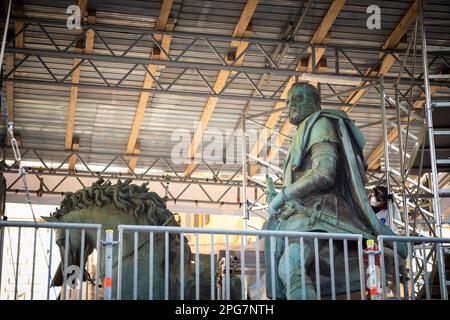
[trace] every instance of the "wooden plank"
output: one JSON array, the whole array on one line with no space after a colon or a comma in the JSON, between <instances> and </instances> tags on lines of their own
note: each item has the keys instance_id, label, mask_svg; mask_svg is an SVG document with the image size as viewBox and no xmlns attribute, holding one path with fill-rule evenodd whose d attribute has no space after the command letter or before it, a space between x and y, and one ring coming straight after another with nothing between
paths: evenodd
<instances>
[{"instance_id":1,"label":"wooden plank","mask_svg":"<svg viewBox=\"0 0 450 320\"><path fill-rule=\"evenodd\" d=\"M10 121L14 121L14 83L11 81L5 81L5 96L8 107L8 115ZM15 21L14 26L15 34L20 34L15 37L14 44L15 48L24 48L24 32L19 33L23 27L23 21ZM15 62L15 58L19 59L23 59L25 57L21 54L12 55L8 54L5 57L5 74L7 74L14 69ZM18 3L13 13L15 15L18 17L23 17L24 11L23 4ZM14 73L9 77L14 78Z\"/></svg>"},{"instance_id":2,"label":"wooden plank","mask_svg":"<svg viewBox=\"0 0 450 320\"><path fill-rule=\"evenodd\" d=\"M200 119L199 125L197 127L190 145L188 155L191 160L193 160L205 130L213 113L218 101L218 97L210 97L207 101ZM233 33L233 37L248 37L251 33L251 29L250 22L259 0L248 0L243 10ZM221 70L215 82L214 89L216 92L220 92L224 87L231 73L231 71ZM238 57L245 50L248 45L248 43L244 41L232 41L230 46L237 47L236 50L235 57ZM187 165L184 171L184 176L190 176L197 166L193 161ZM236 63L236 65L241 65L245 55L242 55Z\"/></svg>"},{"instance_id":3,"label":"wooden plank","mask_svg":"<svg viewBox=\"0 0 450 320\"><path fill-rule=\"evenodd\" d=\"M77 151L79 148L79 138L74 136L75 121L78 97L78 86L72 86L70 90L69 107L68 107L66 127L65 144L64 143L65 150ZM94 31L91 29L87 29L85 36L85 42L77 42L75 50L77 52L83 52L86 54L92 54L94 49ZM73 58L73 68L78 67L73 71L71 79L71 84L78 84L79 82L81 71L81 66L77 65L82 61L78 58ZM81 21L83 24L87 9L87 0L80 0L78 3L80 10ZM90 10L88 16L88 23L91 25L95 24L96 16L95 11ZM75 155L69 158L69 170L74 170L77 159Z\"/></svg>"},{"instance_id":4,"label":"wooden plank","mask_svg":"<svg viewBox=\"0 0 450 320\"><path fill-rule=\"evenodd\" d=\"M396 26L393 31L386 40L383 46L383 49L392 49L396 47L401 41L401 40L406 33L410 24L413 23L419 13L420 0L415 0L404 15ZM423 2L426 3L426 0Z\"/></svg>"},{"instance_id":5,"label":"wooden plank","mask_svg":"<svg viewBox=\"0 0 450 320\"><path fill-rule=\"evenodd\" d=\"M16 21L14 22L15 28L15 33L18 34L15 38L14 41L15 48L24 48L24 38L25 32L21 32L19 35L19 32L23 29L24 25L23 21ZM12 13L16 16L19 17L23 17L24 15L24 8L22 3L17 3ZM18 53L14 56L20 60L24 58L23 54Z\"/></svg>"},{"instance_id":6,"label":"wooden plank","mask_svg":"<svg viewBox=\"0 0 450 320\"><path fill-rule=\"evenodd\" d=\"M242 37L246 31L249 25L257 6L259 2L259 0L248 0L242 12L241 13L240 18L235 28L232 36L235 37Z\"/></svg>"},{"instance_id":7,"label":"wooden plank","mask_svg":"<svg viewBox=\"0 0 450 320\"><path fill-rule=\"evenodd\" d=\"M11 81L5 81L5 91L6 101L8 109L8 115L9 121L14 121L14 83ZM14 56L13 54L9 54L5 56L5 74L7 74L13 70L14 66ZM11 77L15 76L12 73Z\"/></svg>"},{"instance_id":8,"label":"wooden plank","mask_svg":"<svg viewBox=\"0 0 450 320\"><path fill-rule=\"evenodd\" d=\"M133 155L129 156L128 156L130 160L129 161L129 166L131 170L129 170L129 173L136 168L138 159L138 154L140 154L141 150L140 144L139 141L136 141L135 147L133 151Z\"/></svg>"},{"instance_id":9,"label":"wooden plank","mask_svg":"<svg viewBox=\"0 0 450 320\"><path fill-rule=\"evenodd\" d=\"M141 92L139 98L132 124L127 145L126 152L129 155L133 155L135 150L139 150L136 146L138 136L150 95L148 92ZM159 16L155 26L155 30L161 30L172 31L174 27L174 23L169 17L173 2L173 0L164 0L161 7ZM142 88L147 89L152 87L154 83L152 76L155 78L159 69L157 65L148 64L147 68L152 75L151 77L146 71ZM161 42L161 47L168 53L169 53L172 36L162 36L158 35L154 38ZM151 59L167 59L166 55L157 47L152 49L150 56ZM137 157L130 158L129 166L133 169L137 162ZM136 160L132 159L136 158Z\"/></svg>"},{"instance_id":10,"label":"wooden plank","mask_svg":"<svg viewBox=\"0 0 450 320\"><path fill-rule=\"evenodd\" d=\"M385 49L394 49L398 47L403 45L402 40L406 34L408 30L410 24L414 22L419 12L419 0L415 0L402 17L394 29L386 40L382 48ZM371 68L368 69L365 74L370 75L374 72L376 76L384 75L388 73L390 69L396 60L391 54L387 54L383 59L378 70L374 70ZM351 106L355 104L361 99L364 94L366 89L359 89L358 91L350 95L346 102L350 105L348 106L341 107L341 110L347 112L353 107ZM366 82L361 82L358 86L363 86Z\"/></svg>"},{"instance_id":11,"label":"wooden plank","mask_svg":"<svg viewBox=\"0 0 450 320\"><path fill-rule=\"evenodd\" d=\"M80 146L80 142L79 137L74 136L72 140L71 151L78 151ZM72 155L69 159L69 170L74 170L78 158L76 155Z\"/></svg>"},{"instance_id":12,"label":"wooden plank","mask_svg":"<svg viewBox=\"0 0 450 320\"><path fill-rule=\"evenodd\" d=\"M320 24L318 28L314 34L311 40L311 44L320 44L324 40L326 36L329 32L337 17L345 4L345 0L335 0L330 6Z\"/></svg>"},{"instance_id":13,"label":"wooden plank","mask_svg":"<svg viewBox=\"0 0 450 320\"><path fill-rule=\"evenodd\" d=\"M172 6L173 2L173 0L164 0L161 6L160 13L156 23L155 30L162 31L164 31L166 27L167 21L168 21Z\"/></svg>"},{"instance_id":14,"label":"wooden plank","mask_svg":"<svg viewBox=\"0 0 450 320\"><path fill-rule=\"evenodd\" d=\"M146 92L142 92L139 97L139 99L131 129L127 146L127 154L132 154L135 148L135 144L138 136L139 131L145 111L150 93ZM143 87L144 89L148 89L152 87L154 82L152 77L146 72ZM156 76L157 70L157 65L148 65L148 70L153 74L151 75Z\"/></svg>"}]
</instances>

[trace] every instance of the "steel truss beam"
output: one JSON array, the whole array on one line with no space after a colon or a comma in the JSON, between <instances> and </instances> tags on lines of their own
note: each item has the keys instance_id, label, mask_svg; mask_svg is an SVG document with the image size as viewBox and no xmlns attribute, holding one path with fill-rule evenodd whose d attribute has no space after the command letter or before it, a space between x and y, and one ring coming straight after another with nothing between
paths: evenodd
<instances>
[{"instance_id":1,"label":"steel truss beam","mask_svg":"<svg viewBox=\"0 0 450 320\"><path fill-rule=\"evenodd\" d=\"M68 182L76 182L82 189L98 179L113 180L131 178L135 183L144 182L150 183L150 189L162 187L168 200L177 203L211 204L221 206L225 205L242 206L242 198L240 194L242 187L242 180L236 178L241 169L238 165L235 173L226 178L220 177L221 166L216 170L204 160L202 164L210 171L212 178L181 177L175 170L170 160L162 157L152 157L140 156L140 159L152 163L139 172L128 167L129 171L119 171L115 169L118 163L128 166L127 155L95 154L99 156L110 155L110 161L105 165L95 168L87 162L87 157L94 155L90 153L57 151L54 153L65 160L51 164L45 160L42 152L50 152L50 150L23 149L22 162L33 162L33 165L26 166L26 171L28 175L39 187L29 192L38 196L53 195L61 195L66 192L73 192L73 188L63 187ZM20 173L15 161L8 165L4 164L2 170L4 174L10 177L7 187L7 193L25 193L25 188L20 185ZM197 194L197 200L185 195L188 190L193 188L197 185L201 194ZM255 198L260 199L256 182L248 181L246 186L255 193ZM169 169L163 174L156 174L149 172L159 164ZM69 159L73 156L77 157L78 163L76 170L68 170ZM14 161L12 157L6 157L6 160Z\"/></svg>"},{"instance_id":2,"label":"steel truss beam","mask_svg":"<svg viewBox=\"0 0 450 320\"><path fill-rule=\"evenodd\" d=\"M304 80L335 84L350 85L363 81L377 81L377 77L365 76L352 61L349 55L351 51L364 52L378 57L379 53L390 54L400 54L402 50L381 50L377 48L359 46L313 45L304 42L275 40L258 38L249 38L246 53L251 52L252 56L262 58L266 63L266 67L258 67L246 65L239 65L223 60L222 55L226 54L223 41L232 41L233 37L197 33L177 32L160 32L153 30L95 25L87 25L83 32L79 34L66 34L74 39L67 44L59 44L52 33L48 32L46 28L57 26L66 29L66 25L59 21L44 21L37 19L22 19L24 26L14 37L20 37L25 30L36 27L43 31L49 42L48 49L19 48L7 47L5 52L22 54L22 59L17 61L15 66L11 71L4 75L4 80L27 83L34 83L46 85L73 86L69 78L72 73L84 64L91 66L99 76L103 83L82 81L76 86L83 88L101 89L142 92L153 92L194 96L218 97L226 99L280 101L279 97L281 87L274 90L265 90L256 85L259 81L260 76L267 73L284 77L288 80L292 76L297 76ZM311 50L325 47L342 54L347 58L355 70L340 70L340 62L336 60L335 73L311 73L295 71L295 66L299 60ZM139 69L152 76L146 66L150 64L181 68L180 74L169 84L164 84L154 78L156 88L144 89L140 86L128 86L121 84L134 70ZM19 71L24 62L31 57L35 57L50 76L52 80L48 81L37 78L10 77L15 71ZM85 37L88 30L93 31L96 37L106 50L106 54L84 54L75 50L76 43ZM220 92L216 92L203 75L202 70L218 71L228 70L236 73ZM76 65L64 76L57 78L46 62L46 58L80 59L80 63ZM129 69L120 80L107 79L97 67L95 62L105 62L113 64L127 64ZM188 69L199 76L199 91L179 91L171 89ZM139 46L158 47L167 56L167 60L137 58L133 51ZM227 89L236 78L241 78L248 82L255 91L253 95L237 95L227 94ZM175 40L182 40L187 43L181 48L168 54L162 47L161 42L156 39L155 34L171 35ZM291 63L282 65L274 63L268 52L268 46L282 45L286 47L285 56L291 56ZM132 43L127 47L118 50L102 32L119 32ZM205 52L201 58L195 58L199 46L208 47L210 59L214 59L217 63L203 63ZM384 82L389 83L395 79L386 77ZM446 85L444 81L435 81L440 85Z\"/></svg>"}]
</instances>

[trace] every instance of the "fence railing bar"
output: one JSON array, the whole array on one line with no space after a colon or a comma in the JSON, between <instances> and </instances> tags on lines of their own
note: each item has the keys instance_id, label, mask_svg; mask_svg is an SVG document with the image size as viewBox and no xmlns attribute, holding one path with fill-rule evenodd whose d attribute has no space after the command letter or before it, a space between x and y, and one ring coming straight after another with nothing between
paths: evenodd
<instances>
[{"instance_id":1,"label":"fence railing bar","mask_svg":"<svg viewBox=\"0 0 450 320\"><path fill-rule=\"evenodd\" d=\"M184 259L185 261L184 252L184 233L180 233L180 241L179 239L180 247L180 296L180 300L184 300Z\"/></svg>"},{"instance_id":2,"label":"fence railing bar","mask_svg":"<svg viewBox=\"0 0 450 320\"><path fill-rule=\"evenodd\" d=\"M20 227L18 229L17 252L16 255L16 266L15 277L14 296L14 300L17 300L18 286L19 267L20 261L20 249L21 231L22 231Z\"/></svg>"},{"instance_id":3,"label":"fence railing bar","mask_svg":"<svg viewBox=\"0 0 450 320\"><path fill-rule=\"evenodd\" d=\"M229 235L226 235L226 258L225 265L225 276L226 282L225 280L226 294L226 299L229 300L230 300L230 261L229 242Z\"/></svg>"},{"instance_id":4,"label":"fence railing bar","mask_svg":"<svg viewBox=\"0 0 450 320\"><path fill-rule=\"evenodd\" d=\"M149 271L150 275L149 280L149 299L152 300L153 298L153 292L154 268L154 233L152 232L150 232L149 238L150 243L149 248Z\"/></svg>"},{"instance_id":5,"label":"fence railing bar","mask_svg":"<svg viewBox=\"0 0 450 320\"><path fill-rule=\"evenodd\" d=\"M53 253L53 229L50 229L49 242L49 259L47 279L47 291L46 300L50 300L50 289L52 278L51 273L51 269Z\"/></svg>"},{"instance_id":6,"label":"fence railing bar","mask_svg":"<svg viewBox=\"0 0 450 320\"><path fill-rule=\"evenodd\" d=\"M346 295L346 299L349 300L351 299L350 290L350 285L349 270L348 251L348 242L345 238L345 240L343 240L344 252L344 269L345 277Z\"/></svg>"},{"instance_id":7,"label":"fence railing bar","mask_svg":"<svg viewBox=\"0 0 450 320\"><path fill-rule=\"evenodd\" d=\"M398 254L398 248L397 241L394 241L393 243L394 255L394 262L395 274L396 288L396 292L397 300L401 300L400 283L399 267Z\"/></svg>"},{"instance_id":8,"label":"fence railing bar","mask_svg":"<svg viewBox=\"0 0 450 320\"><path fill-rule=\"evenodd\" d=\"M260 300L261 299L260 286L260 254L259 243L260 239L258 235L256 238L255 245L255 251L256 269L256 281L257 295L257 299Z\"/></svg>"},{"instance_id":9,"label":"fence railing bar","mask_svg":"<svg viewBox=\"0 0 450 320\"><path fill-rule=\"evenodd\" d=\"M196 300L199 300L200 298L200 272L199 267L200 263L199 256L199 235L197 232L195 235L195 244L196 248L195 257L195 294Z\"/></svg>"},{"instance_id":10,"label":"fence railing bar","mask_svg":"<svg viewBox=\"0 0 450 320\"><path fill-rule=\"evenodd\" d=\"M37 236L38 229L36 227L34 230L33 249L32 267L32 271L31 290L31 295L30 300L33 300L34 296L34 292L35 276L36 255ZM1 268L0 271L1 273Z\"/></svg>"},{"instance_id":11,"label":"fence railing bar","mask_svg":"<svg viewBox=\"0 0 450 320\"><path fill-rule=\"evenodd\" d=\"M300 237L300 255L301 275L301 280L302 296L302 300L306 300L306 286L305 269L305 265L304 246L304 238L302 237Z\"/></svg>"},{"instance_id":12,"label":"fence railing bar","mask_svg":"<svg viewBox=\"0 0 450 320\"><path fill-rule=\"evenodd\" d=\"M134 260L133 269L133 300L137 300L138 298L138 249L139 233L135 231L134 234L134 241L133 256Z\"/></svg>"},{"instance_id":13,"label":"fence railing bar","mask_svg":"<svg viewBox=\"0 0 450 320\"><path fill-rule=\"evenodd\" d=\"M318 238L315 237L314 240L314 248L315 264L315 268L316 288L316 299L319 300L321 299L320 277L320 264L319 259L320 261L319 253L319 249Z\"/></svg>"},{"instance_id":14,"label":"fence railing bar","mask_svg":"<svg viewBox=\"0 0 450 320\"><path fill-rule=\"evenodd\" d=\"M243 235L241 235L240 240L240 245L241 253L240 251L241 259L241 291L242 291L241 295L242 300L247 300L246 289L246 281L245 262L245 236Z\"/></svg>"},{"instance_id":15,"label":"fence railing bar","mask_svg":"<svg viewBox=\"0 0 450 320\"><path fill-rule=\"evenodd\" d=\"M271 286L272 300L276 300L276 288L275 273L276 273L274 257L274 240L273 236L270 236L270 253L271 273Z\"/></svg>"},{"instance_id":16,"label":"fence railing bar","mask_svg":"<svg viewBox=\"0 0 450 320\"><path fill-rule=\"evenodd\" d=\"M291 299L290 293L291 289L290 282L290 259L289 238L287 237L284 238L285 252L285 257L286 271L285 269L286 275L286 299L289 300Z\"/></svg>"},{"instance_id":17,"label":"fence railing bar","mask_svg":"<svg viewBox=\"0 0 450 320\"><path fill-rule=\"evenodd\" d=\"M211 234L210 239L210 292L211 290L210 296L211 300L215 300L215 283L214 278L215 280L215 274L214 269L215 271L214 246L214 234Z\"/></svg>"},{"instance_id":18,"label":"fence railing bar","mask_svg":"<svg viewBox=\"0 0 450 320\"><path fill-rule=\"evenodd\" d=\"M384 244L383 239L380 239L379 242L380 259L381 277L381 282L383 294L383 298L385 299L387 298L386 281L385 263L384 252Z\"/></svg>"},{"instance_id":19,"label":"fence railing bar","mask_svg":"<svg viewBox=\"0 0 450 320\"><path fill-rule=\"evenodd\" d=\"M329 244L330 264L330 268L331 282L332 300L336 300L335 280L335 276L334 257L334 245L333 240L331 237L329 240Z\"/></svg>"},{"instance_id":20,"label":"fence railing bar","mask_svg":"<svg viewBox=\"0 0 450 320\"><path fill-rule=\"evenodd\" d=\"M165 300L169 300L169 233L165 231L164 236L164 282Z\"/></svg>"},{"instance_id":21,"label":"fence railing bar","mask_svg":"<svg viewBox=\"0 0 450 320\"><path fill-rule=\"evenodd\" d=\"M84 262L85 242L85 229L81 229L80 249L80 266L79 264L80 269L79 284L80 282L79 300L83 300L82 296L83 292L83 288L84 268Z\"/></svg>"},{"instance_id":22,"label":"fence railing bar","mask_svg":"<svg viewBox=\"0 0 450 320\"><path fill-rule=\"evenodd\" d=\"M69 239L70 235L70 231L71 230L67 229L65 231L65 237L64 266L62 271L63 273L63 286L62 290L63 294L63 300L66 300L67 298L67 279L68 259L68 255L70 243Z\"/></svg>"}]
</instances>

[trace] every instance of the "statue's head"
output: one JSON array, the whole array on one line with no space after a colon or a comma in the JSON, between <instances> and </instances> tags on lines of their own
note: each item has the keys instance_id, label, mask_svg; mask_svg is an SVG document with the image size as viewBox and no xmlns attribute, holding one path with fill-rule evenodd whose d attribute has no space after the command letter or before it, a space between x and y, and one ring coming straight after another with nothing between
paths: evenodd
<instances>
[{"instance_id":1,"label":"statue's head","mask_svg":"<svg viewBox=\"0 0 450 320\"><path fill-rule=\"evenodd\" d=\"M314 112L320 110L320 94L318 89L312 85L308 83L299 83L294 84L288 92L287 103L289 107L289 120L291 124L295 125L299 125L303 120Z\"/></svg>"}]
</instances>

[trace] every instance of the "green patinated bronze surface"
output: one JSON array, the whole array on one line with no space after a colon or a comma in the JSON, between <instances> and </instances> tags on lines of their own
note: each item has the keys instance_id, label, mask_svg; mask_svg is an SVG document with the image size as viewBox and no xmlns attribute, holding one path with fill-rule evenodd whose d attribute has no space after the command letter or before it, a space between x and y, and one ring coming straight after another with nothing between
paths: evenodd
<instances>
[{"instance_id":1,"label":"green patinated bronze surface","mask_svg":"<svg viewBox=\"0 0 450 320\"><path fill-rule=\"evenodd\" d=\"M287 101L289 108L289 121L298 127L284 164L283 188L279 194L275 192L272 181L268 179L267 199L270 217L263 228L271 230L362 234L365 239L374 239L379 235L395 235L390 229L379 222L369 203L364 187L366 181L363 152L365 141L361 132L347 116L345 112L333 110L321 110L319 91L310 84L297 83L289 90ZM275 270L266 265L268 270L266 287L269 298L272 292L271 273L276 272L276 298L286 298L287 281L289 281L291 298L296 299L316 299L316 278L314 260L314 247L312 242L305 240L303 252L306 270L305 288L302 288L300 264L300 249L298 240L290 240L288 249L284 245L284 239L279 239L276 244L275 256L277 260ZM319 241L318 249L320 256L320 286L322 296L330 295L330 266L328 241ZM345 292L344 262L342 244L334 242L336 294ZM360 290L357 247L349 246L350 270L350 286L352 291ZM290 276L287 280L285 258L289 250ZM267 240L265 246L266 261L270 260L269 252L270 244ZM402 258L406 256L406 248L399 244L398 250ZM390 272L389 265L386 272Z\"/></svg>"},{"instance_id":2,"label":"green patinated bronze surface","mask_svg":"<svg viewBox=\"0 0 450 320\"><path fill-rule=\"evenodd\" d=\"M133 225L179 226L176 216L166 208L165 202L157 193L149 191L144 183L141 187L131 183L130 179L113 185L100 180L89 187L65 195L60 207L51 217L44 217L48 221L53 221L75 223L88 223L101 224L104 230L117 230L118 225L124 224ZM180 265L184 264L184 299L195 299L195 263L186 236L181 240L179 234L169 234L169 299L180 299ZM149 299L150 242L148 233L139 233L138 246L138 278L137 289L138 299ZM154 242L152 251L153 259L153 299L165 299L164 274L165 258L164 256L165 242L164 233L154 233ZM123 242L122 277L122 284L121 299L133 299L134 253L134 236L133 232L124 233ZM210 299L210 255L200 255L200 299ZM69 240L70 247L68 265L80 265L80 247L81 231L71 230ZM118 246L114 246L113 253L113 276L112 299L116 298L117 290ZM92 253L95 247L96 231L86 231L85 257ZM231 275L231 298L240 298L240 281L237 276ZM60 248L62 262L64 259L65 233L58 230L56 242ZM53 285L61 286L63 277L61 263L53 279ZM104 250L101 250L100 265L100 278L104 278ZM184 261L180 261L180 241L184 250ZM214 277L213 284L217 283Z\"/></svg>"}]
</instances>

